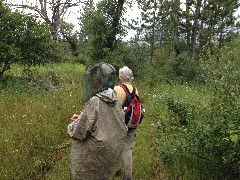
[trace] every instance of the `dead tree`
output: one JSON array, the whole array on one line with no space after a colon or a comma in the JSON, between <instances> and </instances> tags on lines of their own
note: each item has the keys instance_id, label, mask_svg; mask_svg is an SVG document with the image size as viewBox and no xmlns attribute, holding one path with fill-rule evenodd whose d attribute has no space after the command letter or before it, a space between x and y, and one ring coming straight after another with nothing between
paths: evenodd
<instances>
[{"instance_id":1,"label":"dead tree","mask_svg":"<svg viewBox=\"0 0 240 180\"><path fill-rule=\"evenodd\" d=\"M45 23L51 27L51 32L53 39L58 40L59 34L60 23L64 20L64 16L69 9L70 8L75 6L79 6L82 4L88 4L88 3L93 0L36 0L35 5L26 0L25 4L22 0L22 4L17 4L12 0L7 0L7 4L12 7L21 8L32 10L38 14L44 21Z\"/></svg>"}]
</instances>

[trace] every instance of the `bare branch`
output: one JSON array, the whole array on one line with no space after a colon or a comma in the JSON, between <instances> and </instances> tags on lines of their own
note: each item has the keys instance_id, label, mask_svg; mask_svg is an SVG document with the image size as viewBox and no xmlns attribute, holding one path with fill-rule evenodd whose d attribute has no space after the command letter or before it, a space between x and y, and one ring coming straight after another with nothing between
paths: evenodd
<instances>
[{"instance_id":1,"label":"bare branch","mask_svg":"<svg viewBox=\"0 0 240 180\"><path fill-rule=\"evenodd\" d=\"M34 11L39 14L42 19L49 25L52 27L51 33L52 33L54 39L58 39L59 26L65 14L69 8L76 6L80 6L80 4L90 4L88 3L92 0L58 0L36 0L36 3L37 1L39 2L38 6L37 4L35 6L29 5L27 4L28 2L25 4L19 5L21 4L13 5L11 2L10 6L14 6L18 8L29 9ZM48 17L50 13L52 17ZM49 14L49 10L51 11Z\"/></svg>"},{"instance_id":2,"label":"bare branch","mask_svg":"<svg viewBox=\"0 0 240 180\"><path fill-rule=\"evenodd\" d=\"M44 21L46 21L47 24L51 24L51 22L48 17L44 15L41 11L41 10L36 7L27 5L12 5L14 8L14 6L18 8L24 8L22 9L26 8L34 11L38 13Z\"/></svg>"},{"instance_id":3,"label":"bare branch","mask_svg":"<svg viewBox=\"0 0 240 180\"><path fill-rule=\"evenodd\" d=\"M39 0L40 6L41 6L41 10L42 14L46 17L48 17L46 9L46 2L45 0L43 4L43 0Z\"/></svg>"}]
</instances>

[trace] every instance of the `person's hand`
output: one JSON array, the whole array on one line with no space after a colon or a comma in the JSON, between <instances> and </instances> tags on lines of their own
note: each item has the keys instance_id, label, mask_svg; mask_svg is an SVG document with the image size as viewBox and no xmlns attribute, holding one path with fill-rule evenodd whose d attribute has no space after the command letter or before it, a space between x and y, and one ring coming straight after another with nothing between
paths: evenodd
<instances>
[{"instance_id":1,"label":"person's hand","mask_svg":"<svg viewBox=\"0 0 240 180\"><path fill-rule=\"evenodd\" d=\"M73 121L74 121L78 119L79 115L75 114L71 117L72 122Z\"/></svg>"}]
</instances>

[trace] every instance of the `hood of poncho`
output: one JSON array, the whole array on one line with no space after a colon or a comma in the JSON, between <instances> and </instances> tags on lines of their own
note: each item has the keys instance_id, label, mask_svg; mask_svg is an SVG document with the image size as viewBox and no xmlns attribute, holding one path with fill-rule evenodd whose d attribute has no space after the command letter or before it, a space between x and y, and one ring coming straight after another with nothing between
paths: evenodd
<instances>
[{"instance_id":1,"label":"hood of poncho","mask_svg":"<svg viewBox=\"0 0 240 180\"><path fill-rule=\"evenodd\" d=\"M95 95L97 96L102 100L108 104L110 106L115 106L115 105L117 102L117 95L115 91L113 89L109 88L108 89L98 93Z\"/></svg>"}]
</instances>

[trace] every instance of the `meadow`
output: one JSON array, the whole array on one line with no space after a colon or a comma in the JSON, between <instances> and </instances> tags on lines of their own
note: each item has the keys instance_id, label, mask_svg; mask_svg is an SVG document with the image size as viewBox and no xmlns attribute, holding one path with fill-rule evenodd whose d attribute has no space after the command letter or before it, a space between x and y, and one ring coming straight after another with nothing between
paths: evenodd
<instances>
[{"instance_id":1,"label":"meadow","mask_svg":"<svg viewBox=\"0 0 240 180\"><path fill-rule=\"evenodd\" d=\"M240 170L240 59L239 17L235 17L235 13L240 5L239 0L225 1L187 1L186 9L181 7L186 2L178 1L138 1L138 6L143 11L139 20L127 22L123 17L126 5L131 5L131 1L102 1L98 3L70 3L73 1L46 1L39 6L25 6L23 2L16 6L6 0L0 0L0 153L0 179L6 180L19 179L41 179L60 180L69 179L69 154L71 141L67 134L67 125L71 122L70 118L74 113L78 114L84 107L81 78L86 65L102 61L112 64L117 70L125 64L134 71L134 79L133 85L137 86L142 101L146 110L145 117L137 132L136 141L136 146L133 153L134 159L134 170L133 175L135 180L174 179L187 180L239 180ZM79 12L78 24L82 27L75 31L73 25L61 20L66 9L79 4L83 5L83 11ZM126 41L123 38L131 28L136 31L136 36ZM31 14L20 11L27 8L33 9L41 15ZM53 18L47 16L48 9ZM121 175L111 179L121 179ZM41 16L44 21L38 21ZM12 7L17 8L15 13Z\"/></svg>"},{"instance_id":2,"label":"meadow","mask_svg":"<svg viewBox=\"0 0 240 180\"><path fill-rule=\"evenodd\" d=\"M84 70L84 66L75 64L56 64L51 66L35 68L28 70L26 75L21 66L15 66L11 72L1 82L2 89L0 94L1 98L0 107L1 111L0 116L1 121L0 126L1 137L0 150L1 166L0 170L1 178L6 179L69 179L69 153L71 141L66 132L66 128L70 121L72 114L80 112L84 105L81 92L81 77ZM134 161L135 162L134 175L136 179L147 178L154 179L155 175L155 169L156 165L153 146L154 138L153 123L149 123L147 118L140 127L138 131L137 141L135 150ZM54 84L54 88L46 90L45 86Z\"/></svg>"},{"instance_id":3,"label":"meadow","mask_svg":"<svg viewBox=\"0 0 240 180\"><path fill-rule=\"evenodd\" d=\"M149 83L147 80L135 79L133 85L137 86L146 111L144 120L138 129L135 148L133 154L134 158L133 177L138 180L171 179L237 179L239 171L239 131L238 127L239 121L239 108L238 85L235 80L240 76L236 72L236 76L230 75L215 80L215 85L210 83L203 85L191 85L187 83L169 83L158 81ZM82 97L81 77L85 67L79 64L61 63L46 67L42 67L25 70L20 66L16 66L1 80L0 107L0 131L1 135L0 150L0 173L2 179L39 179L62 180L69 178L69 155L71 142L65 129L70 122L72 114L80 112L84 105ZM120 179L121 175L111 179ZM232 83L229 89L230 81Z\"/></svg>"},{"instance_id":4,"label":"meadow","mask_svg":"<svg viewBox=\"0 0 240 180\"><path fill-rule=\"evenodd\" d=\"M0 146L1 152L1 166L0 175L6 179L41 179L61 156L61 152L68 146L68 138L66 132L66 127L70 120L71 115L80 111L83 105L81 98L81 74L84 68L82 65L66 65L63 64L59 65L55 65L54 68L50 67L46 68L40 68L32 70L33 73L26 78L19 79L19 77L24 77L24 74L19 74L21 72L21 67L14 67L15 80L11 79L8 83L13 83L5 85L3 81L1 85L9 87L1 90L1 100L0 107L1 111L0 115L1 121L1 142ZM50 83L54 84L56 88L48 91L43 87ZM72 84L72 77L76 78L75 84Z\"/></svg>"}]
</instances>

